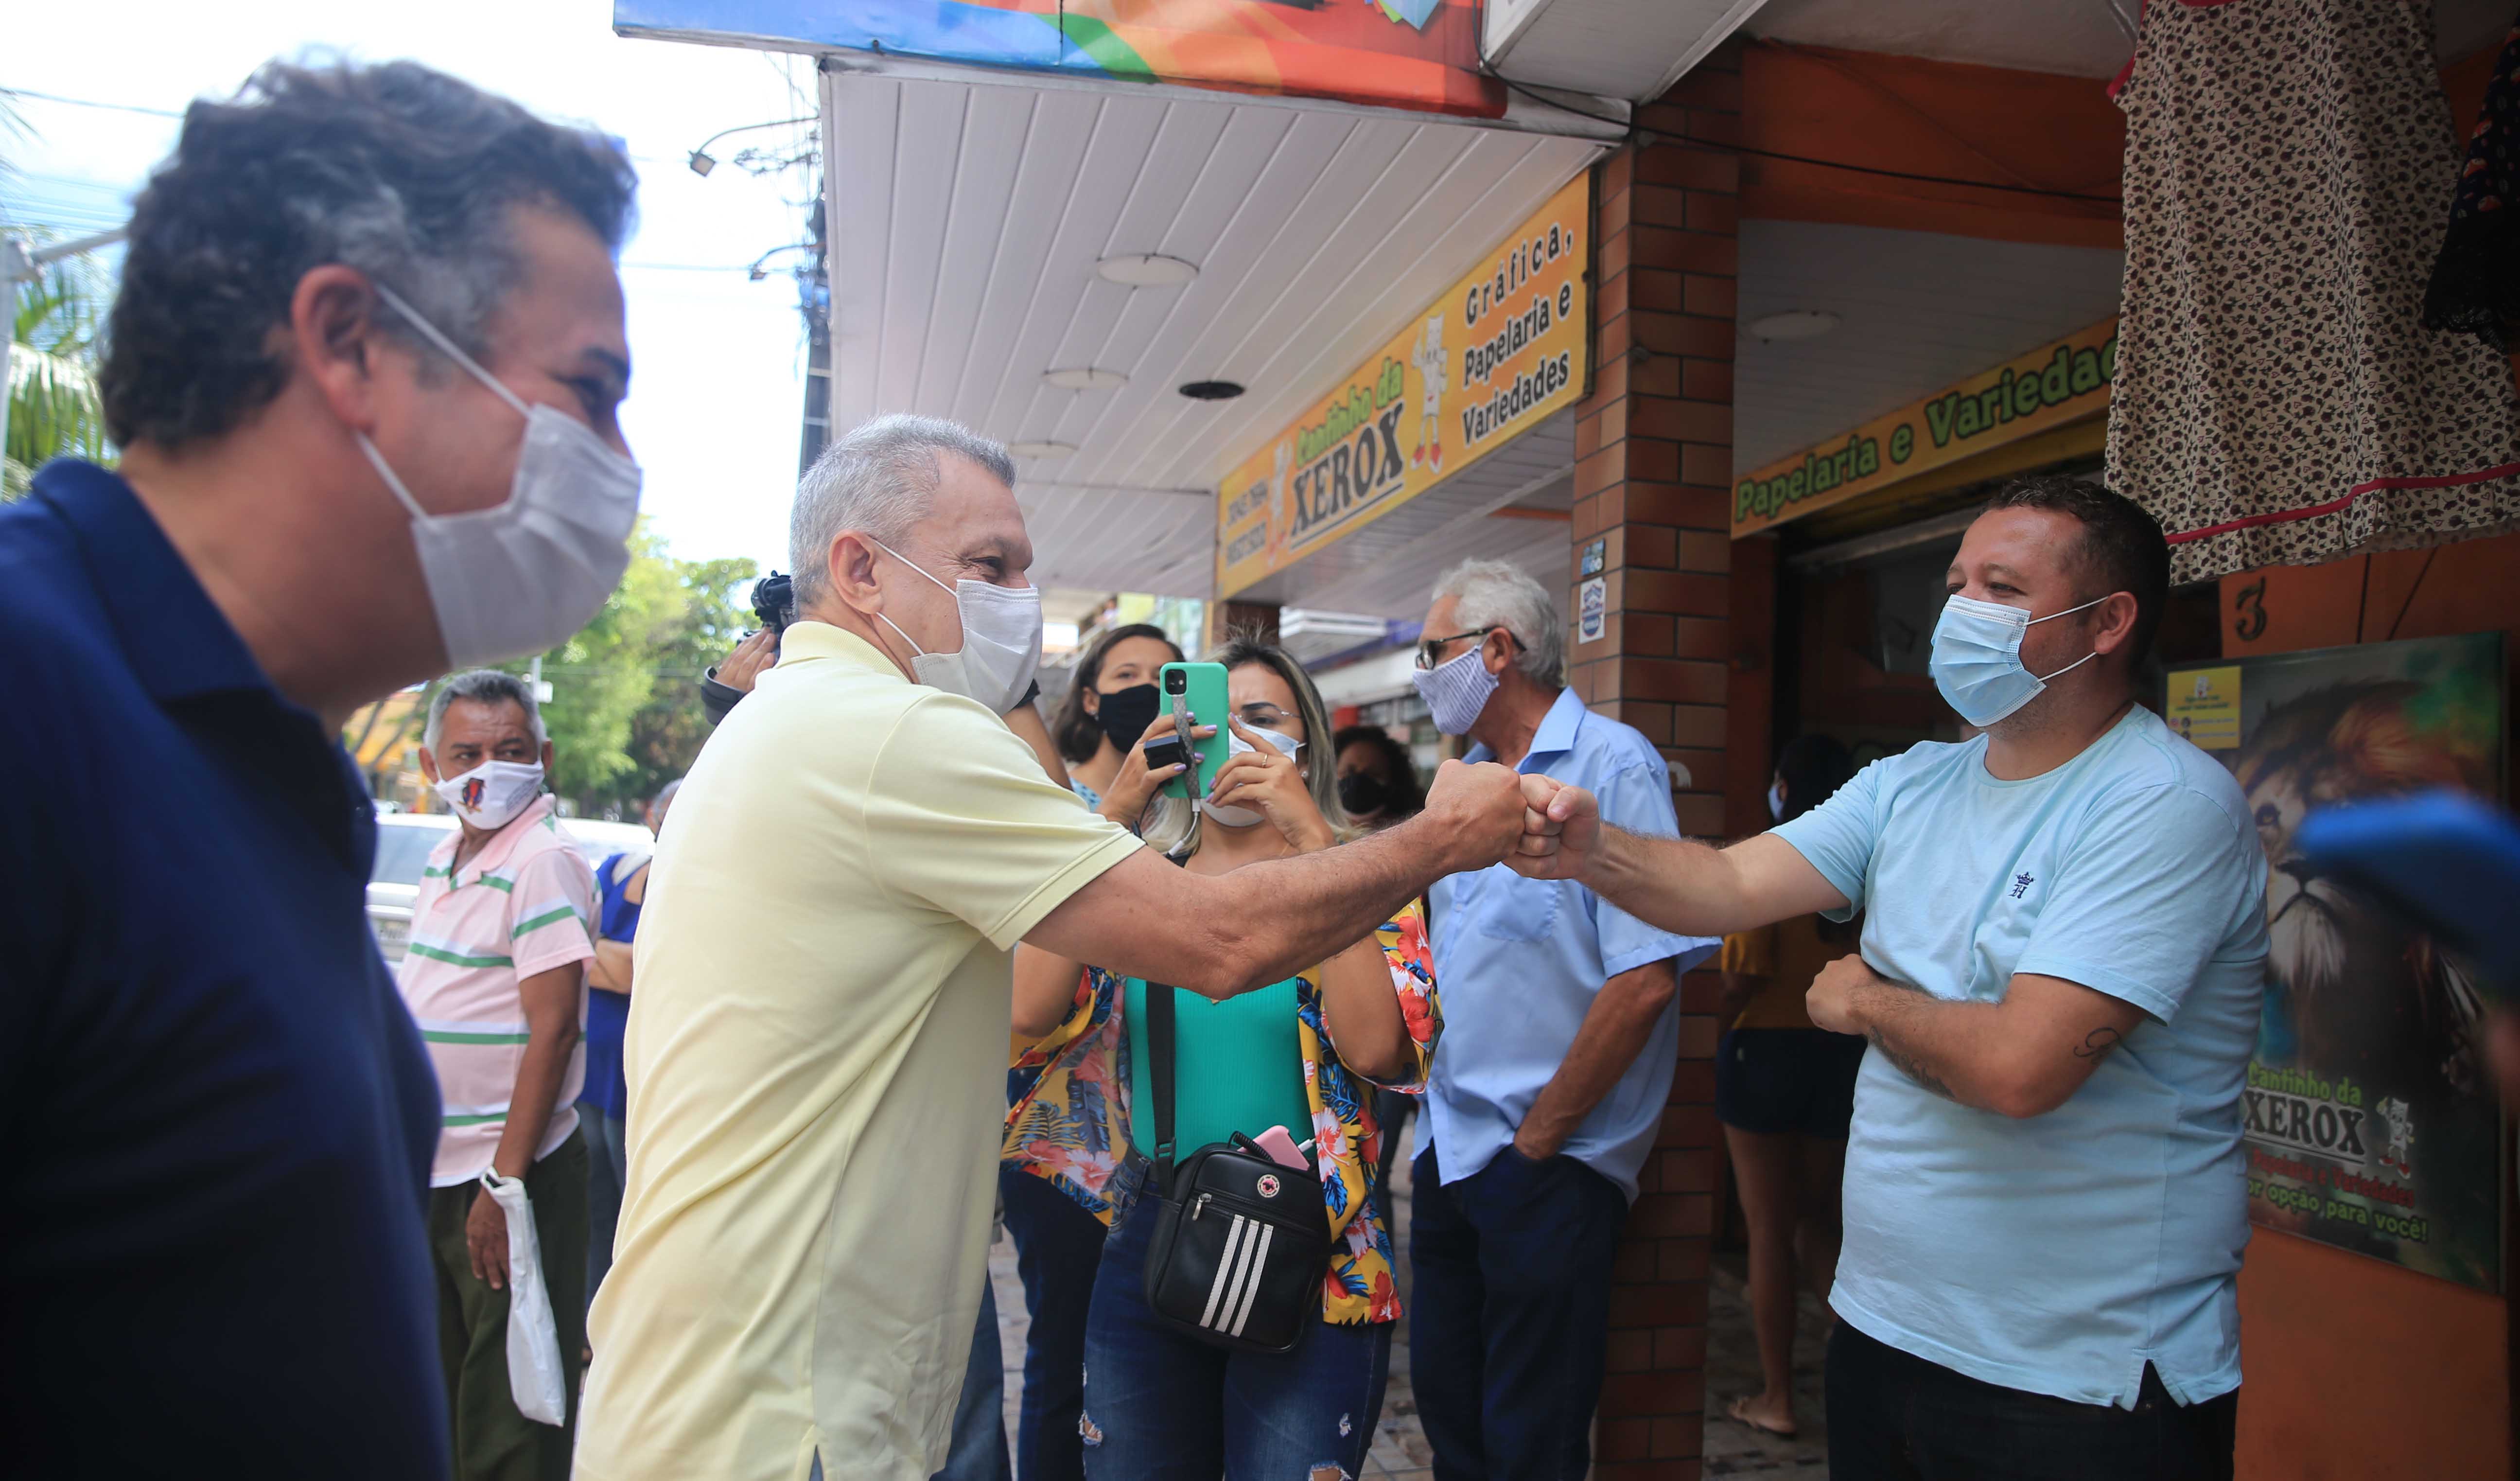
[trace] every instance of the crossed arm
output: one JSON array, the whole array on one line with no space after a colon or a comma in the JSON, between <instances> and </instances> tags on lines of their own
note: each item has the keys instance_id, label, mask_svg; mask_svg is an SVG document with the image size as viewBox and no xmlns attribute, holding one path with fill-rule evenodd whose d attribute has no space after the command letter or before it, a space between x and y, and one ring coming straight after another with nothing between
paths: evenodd
<instances>
[{"instance_id":1,"label":"crossed arm","mask_svg":"<svg viewBox=\"0 0 2520 1481\"><path fill-rule=\"evenodd\" d=\"M2134 1005L2070 981L2034 973L2014 973L2001 1001L1947 1001L1878 975L1857 955L1830 964L1815 981L1807 1002L1820 1027L1864 1037L1895 1066L1925 1089L1964 1105L2014 1118L2040 1116L2064 1104L2092 1075L2101 1058L2135 1030L2146 1014Z\"/></svg>"},{"instance_id":2,"label":"crossed arm","mask_svg":"<svg viewBox=\"0 0 2520 1481\"><path fill-rule=\"evenodd\" d=\"M1926 1089L1966 1105L2012 1117L2037 1116L2063 1104L2090 1077L2100 1059L2143 1020L2144 1011L2129 1003L2065 979L2017 972L1998 1002L1949 1001L1882 976L1856 955L1832 963L1816 979L1806 1002L1816 1024L1827 1030L1863 1036L1892 1063ZM1628 913L1667 930L1697 935L1725 934L1850 903L1797 849L1771 833L1721 849L1686 840L1641 836L1601 823L1592 794L1541 777L1525 777L1526 834L1512 867L1535 877L1577 878Z\"/></svg>"}]
</instances>

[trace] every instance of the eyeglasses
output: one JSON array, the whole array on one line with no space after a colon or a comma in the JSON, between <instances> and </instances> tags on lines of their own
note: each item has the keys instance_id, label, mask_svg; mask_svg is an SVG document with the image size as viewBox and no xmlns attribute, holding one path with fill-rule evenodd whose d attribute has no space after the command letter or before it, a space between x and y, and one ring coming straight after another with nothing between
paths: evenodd
<instances>
[{"instance_id":1,"label":"eyeglasses","mask_svg":"<svg viewBox=\"0 0 2520 1481\"><path fill-rule=\"evenodd\" d=\"M1439 638L1425 639L1418 644L1416 653L1416 667L1420 670L1430 670L1437 666L1438 654L1450 644L1466 638L1483 637L1490 632L1505 630L1509 641L1518 643L1509 630L1503 629L1501 625L1492 625L1484 628L1469 630Z\"/></svg>"}]
</instances>

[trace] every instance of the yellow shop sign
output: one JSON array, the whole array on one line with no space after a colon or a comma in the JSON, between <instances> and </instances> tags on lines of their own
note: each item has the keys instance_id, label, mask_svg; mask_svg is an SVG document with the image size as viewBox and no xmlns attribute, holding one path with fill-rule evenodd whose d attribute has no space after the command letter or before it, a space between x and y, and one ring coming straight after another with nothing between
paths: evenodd
<instances>
[{"instance_id":1,"label":"yellow shop sign","mask_svg":"<svg viewBox=\"0 0 2520 1481\"><path fill-rule=\"evenodd\" d=\"M1591 179L1589 171L1566 185L1466 276L1266 446L1226 474L1219 488L1218 593L1229 597L1381 516L1588 393L1591 380Z\"/></svg>"},{"instance_id":2,"label":"yellow shop sign","mask_svg":"<svg viewBox=\"0 0 2520 1481\"><path fill-rule=\"evenodd\" d=\"M1736 539L2045 430L2106 413L2114 371L2117 321L2114 317L1824 441L1736 478L1731 531Z\"/></svg>"}]
</instances>

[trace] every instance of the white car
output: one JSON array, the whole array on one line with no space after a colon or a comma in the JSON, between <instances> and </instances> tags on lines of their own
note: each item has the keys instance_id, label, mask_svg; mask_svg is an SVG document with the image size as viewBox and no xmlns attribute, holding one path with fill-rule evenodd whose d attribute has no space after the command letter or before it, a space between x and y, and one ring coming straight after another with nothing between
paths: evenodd
<instances>
[{"instance_id":1,"label":"white car","mask_svg":"<svg viewBox=\"0 0 2520 1481\"><path fill-rule=\"evenodd\" d=\"M458 822L451 814L379 813L376 817L378 839L374 865L366 892L366 909L381 951L388 964L398 964L406 954L414 900L428 857ZM562 823L592 867L617 852L643 856L653 853L654 837L643 825L565 818Z\"/></svg>"}]
</instances>

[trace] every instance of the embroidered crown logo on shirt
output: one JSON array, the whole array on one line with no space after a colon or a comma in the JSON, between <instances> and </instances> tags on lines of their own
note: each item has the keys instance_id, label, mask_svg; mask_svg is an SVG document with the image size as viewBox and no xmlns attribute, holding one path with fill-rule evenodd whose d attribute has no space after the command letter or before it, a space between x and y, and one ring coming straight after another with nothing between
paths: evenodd
<instances>
[{"instance_id":1,"label":"embroidered crown logo on shirt","mask_svg":"<svg viewBox=\"0 0 2520 1481\"><path fill-rule=\"evenodd\" d=\"M2021 899L2026 891L2035 881L2035 877L2026 872L2015 875L2009 894L2011 899Z\"/></svg>"}]
</instances>

